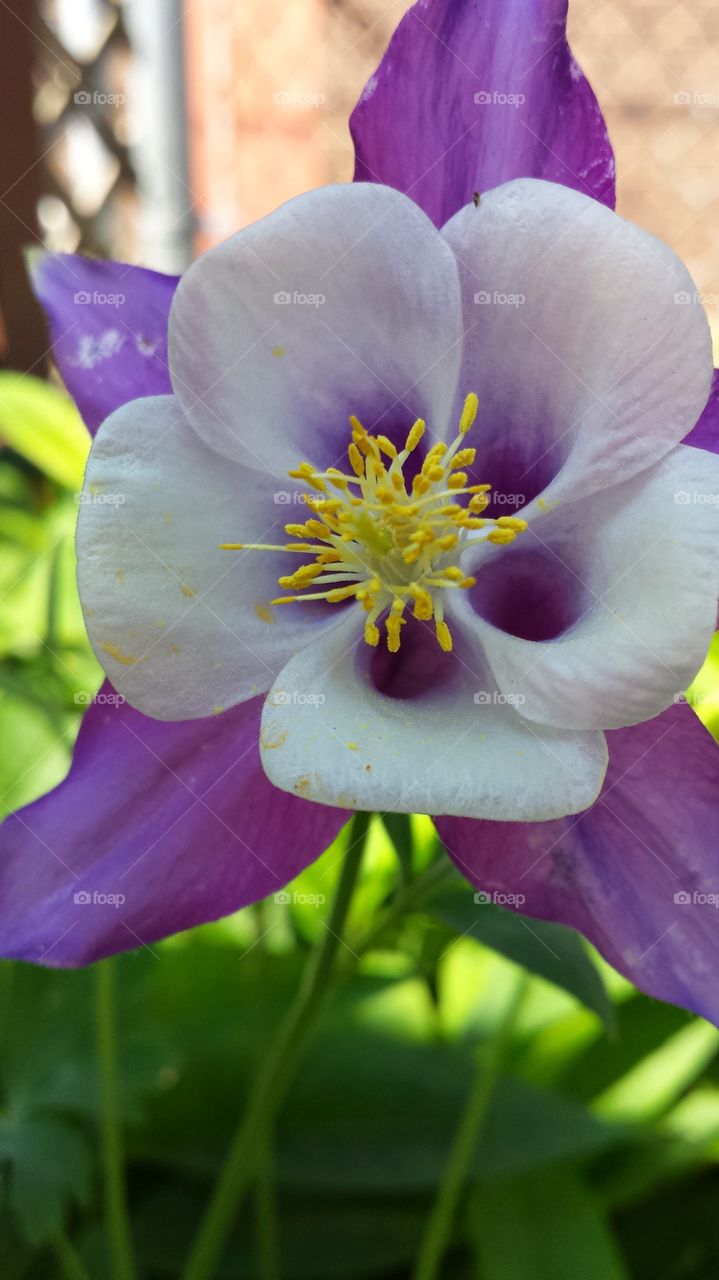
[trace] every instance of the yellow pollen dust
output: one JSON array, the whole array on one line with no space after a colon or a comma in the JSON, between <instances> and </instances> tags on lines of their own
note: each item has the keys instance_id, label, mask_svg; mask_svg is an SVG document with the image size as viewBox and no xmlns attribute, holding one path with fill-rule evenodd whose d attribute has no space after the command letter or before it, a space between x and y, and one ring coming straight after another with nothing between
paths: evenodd
<instances>
[{"instance_id":1,"label":"yellow pollen dust","mask_svg":"<svg viewBox=\"0 0 719 1280\"><path fill-rule=\"evenodd\" d=\"M222 549L288 552L312 558L290 574L279 577L279 585L291 593L272 600L273 605L320 599L332 603L354 599L365 613L364 640L373 647L380 643L382 621L390 653L399 651L406 610L423 623L434 623L437 642L445 653L453 649L452 635L444 616L444 590L466 590L476 583L457 563L463 551L484 541L507 546L528 526L520 517L505 516L493 520L482 515L489 504L491 484L470 484L465 468L473 464L477 450L465 447L465 437L475 422L479 402L475 392L465 398L457 436L452 444L437 443L430 448L410 486L403 473L404 464L425 435L426 423L420 418L412 426L400 451L384 435L371 436L356 416L350 416L349 470L332 467L322 471L305 461L288 474L314 491L305 498L312 515L303 523L286 524L285 531L294 540L283 545L224 543Z\"/></svg>"}]
</instances>

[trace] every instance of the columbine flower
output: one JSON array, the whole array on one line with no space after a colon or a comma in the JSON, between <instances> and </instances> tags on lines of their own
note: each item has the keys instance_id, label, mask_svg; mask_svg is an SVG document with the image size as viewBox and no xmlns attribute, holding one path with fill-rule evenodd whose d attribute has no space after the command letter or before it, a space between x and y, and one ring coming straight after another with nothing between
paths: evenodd
<instances>
[{"instance_id":1,"label":"columbine flower","mask_svg":"<svg viewBox=\"0 0 719 1280\"><path fill-rule=\"evenodd\" d=\"M208 717L171 724L104 702L87 713L69 780L4 827L4 952L50 963L77 963L215 917L279 888L329 843L352 807L433 811L447 848L469 878L486 889L522 889L525 911L581 927L613 963L651 992L717 1016L712 977L717 944L711 907L677 908L675 893L714 888L710 837L719 772L716 749L689 707L672 703L703 660L716 608L716 459L681 445L705 403L710 372L707 329L698 305L674 301L694 288L671 252L610 213L613 167L600 112L563 39L564 3L527 4L518 26L505 6L431 1L405 18L353 116L358 178L377 182L305 195L205 257L188 274L173 302L167 378L165 332L172 282L117 265L46 259L38 273L64 378L93 427L110 413L93 449L80 525L81 587L94 644L118 688L153 717ZM68 304L77 288L110 290L122 272L126 306L117 317ZM123 892L123 908L73 906L76 893ZM691 439L716 449L715 399ZM487 110L487 93L522 97L510 107Z\"/></svg>"},{"instance_id":2,"label":"columbine flower","mask_svg":"<svg viewBox=\"0 0 719 1280\"><path fill-rule=\"evenodd\" d=\"M702 411L711 380L710 334L699 304L676 305L675 293L694 289L683 267L665 247L582 194L536 180L516 180L460 211L440 233L404 195L377 185L355 184L306 194L197 261L180 284L170 315L170 369L176 395L129 403L106 421L92 446L78 528L79 582L91 641L116 689L142 712L166 719L211 715L269 689L260 736L264 769L275 786L325 805L502 820L544 821L586 809L597 797L608 762L603 730L647 719L664 710L700 667L712 635L719 589L719 462L678 444ZM522 507L522 516L498 514L506 497Z\"/></svg>"}]
</instances>

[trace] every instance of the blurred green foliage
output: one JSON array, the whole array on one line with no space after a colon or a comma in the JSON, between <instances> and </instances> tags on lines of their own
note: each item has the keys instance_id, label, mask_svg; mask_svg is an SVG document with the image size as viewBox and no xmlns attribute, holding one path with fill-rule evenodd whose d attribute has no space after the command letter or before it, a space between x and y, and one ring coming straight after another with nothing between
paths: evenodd
<instances>
[{"instance_id":1,"label":"blurred green foliage","mask_svg":"<svg viewBox=\"0 0 719 1280\"><path fill-rule=\"evenodd\" d=\"M425 819L393 819L373 826L333 994L281 1112L261 1178L240 1219L221 1276L236 1280L407 1280L473 1075L506 1012L519 964L530 973L528 990L471 1165L471 1174L442 1273L446 1280L704 1280L719 1274L719 1033L702 1022L638 994L571 933L480 904L448 862L427 873L443 855ZM290 903L273 901L117 961L120 1076L131 1216L141 1280L177 1277L253 1075L298 984L308 951L322 932L340 858L333 847L290 888ZM86 436L61 394L31 380L0 381L0 797L4 812L36 797L63 777L82 708L101 680L84 635L74 585L72 534ZM3 1280L52 1280L84 1274L103 1280L111 1274L102 1209L93 971L55 972L5 962L0 965L0 1274ZM715 714L707 696L719 681L710 666L694 686L703 716Z\"/></svg>"}]
</instances>

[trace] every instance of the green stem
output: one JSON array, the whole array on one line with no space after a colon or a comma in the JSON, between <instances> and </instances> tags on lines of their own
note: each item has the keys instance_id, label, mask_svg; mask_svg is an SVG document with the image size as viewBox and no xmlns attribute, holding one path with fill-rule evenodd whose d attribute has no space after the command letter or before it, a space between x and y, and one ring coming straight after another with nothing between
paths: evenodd
<instances>
[{"instance_id":1,"label":"green stem","mask_svg":"<svg viewBox=\"0 0 719 1280\"><path fill-rule=\"evenodd\" d=\"M250 1089L245 1109L186 1265L180 1280L209 1280L214 1275L248 1186L256 1175L258 1154L265 1134L270 1130L319 1013L331 979L334 959L339 945L363 852L371 814L358 812L351 823L349 846L325 931L312 955L299 990Z\"/></svg>"},{"instance_id":2,"label":"green stem","mask_svg":"<svg viewBox=\"0 0 719 1280\"><path fill-rule=\"evenodd\" d=\"M259 1280L280 1280L279 1229L277 1210L272 1141L272 1135L268 1132L258 1163L255 1191L256 1259L256 1267Z\"/></svg>"},{"instance_id":3,"label":"green stem","mask_svg":"<svg viewBox=\"0 0 719 1280\"><path fill-rule=\"evenodd\" d=\"M104 1200L113 1280L135 1280L135 1268L126 1195L123 1146L121 1132L116 1022L115 963L110 958L96 965L96 1019L101 1101L101 1155L104 1179Z\"/></svg>"},{"instance_id":4,"label":"green stem","mask_svg":"<svg viewBox=\"0 0 719 1280\"><path fill-rule=\"evenodd\" d=\"M457 872L443 850L438 857L407 885L403 885L389 906L384 910L379 919L359 945L359 956L381 944L385 936L405 915L421 910L423 902L445 881L450 882Z\"/></svg>"},{"instance_id":5,"label":"green stem","mask_svg":"<svg viewBox=\"0 0 719 1280\"><path fill-rule=\"evenodd\" d=\"M452 1230L459 1199L466 1181L471 1162L516 1023L517 1017L526 989L526 976L522 974L472 1085L441 1180L438 1194L428 1219L418 1255L412 1280L437 1280Z\"/></svg>"},{"instance_id":6,"label":"green stem","mask_svg":"<svg viewBox=\"0 0 719 1280\"><path fill-rule=\"evenodd\" d=\"M60 1271L65 1280L90 1280L89 1274L71 1242L63 1234L58 1234L53 1241L53 1247Z\"/></svg>"},{"instance_id":7,"label":"green stem","mask_svg":"<svg viewBox=\"0 0 719 1280\"><path fill-rule=\"evenodd\" d=\"M46 612L46 643L49 650L54 651L58 646L58 625L61 594L60 587L60 575L62 558L64 549L62 541L55 546L53 551L50 566Z\"/></svg>"}]
</instances>

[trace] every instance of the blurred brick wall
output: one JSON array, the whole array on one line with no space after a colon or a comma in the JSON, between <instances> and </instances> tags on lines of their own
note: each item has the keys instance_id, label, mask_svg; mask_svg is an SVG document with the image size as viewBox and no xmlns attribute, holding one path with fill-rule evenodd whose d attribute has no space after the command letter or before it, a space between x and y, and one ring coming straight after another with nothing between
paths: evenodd
<instances>
[{"instance_id":1,"label":"blurred brick wall","mask_svg":"<svg viewBox=\"0 0 719 1280\"><path fill-rule=\"evenodd\" d=\"M351 179L353 163L347 120L353 104L411 0L333 0L284 0L203 0L202 5L188 4L188 38L196 74L194 128L208 95L216 95L220 134L225 121L224 194L218 204L197 165L193 185L211 239L264 214L288 197L318 184ZM570 0L569 32L573 50L592 81L606 115L617 156L620 212L665 239L688 263L714 322L719 326L719 1L713 0ZM201 48L211 11L233 17L233 37L216 28L213 47ZM225 128L234 119L235 139Z\"/></svg>"},{"instance_id":2,"label":"blurred brick wall","mask_svg":"<svg viewBox=\"0 0 719 1280\"><path fill-rule=\"evenodd\" d=\"M326 137L320 117L326 101L327 21L324 0L188 0L185 9L185 43L188 85L188 133L192 197L198 231L197 249L204 249L266 213L295 194L327 182Z\"/></svg>"},{"instance_id":3,"label":"blurred brick wall","mask_svg":"<svg viewBox=\"0 0 719 1280\"><path fill-rule=\"evenodd\" d=\"M718 0L653 0L634 0L605 5L589 0L570 0L570 38L576 55L589 76L600 99L617 155L619 211L668 242L689 266L716 331L719 319L719 9Z\"/></svg>"}]
</instances>

